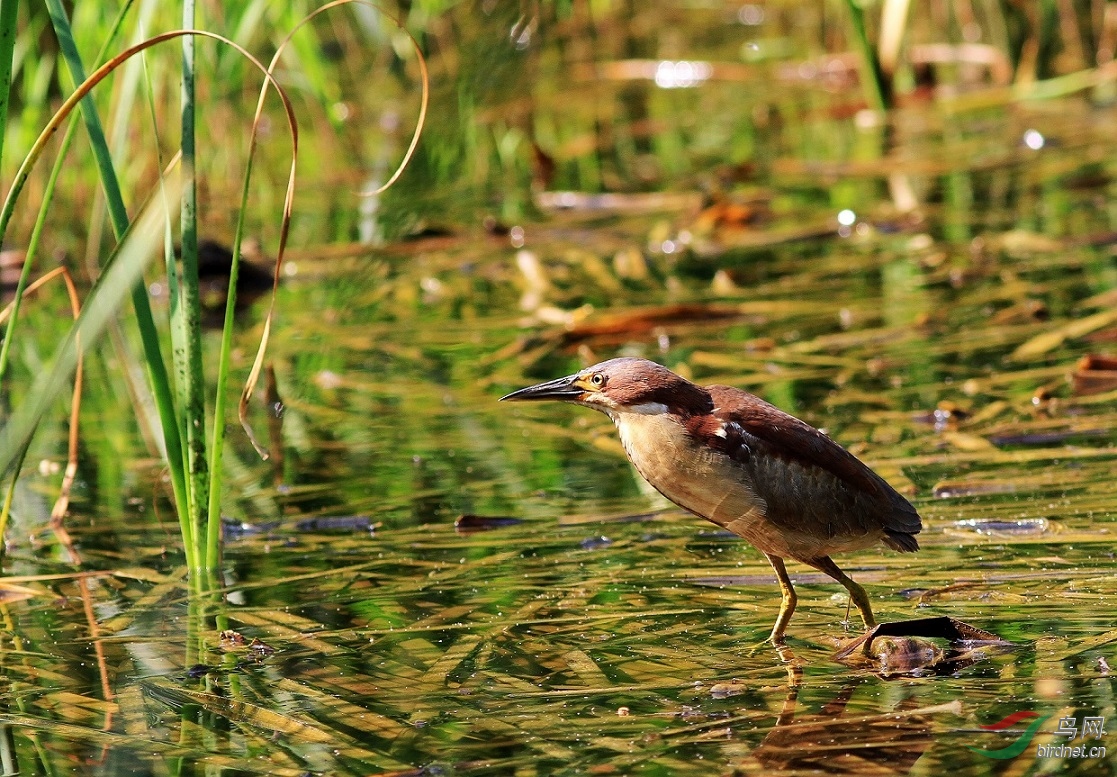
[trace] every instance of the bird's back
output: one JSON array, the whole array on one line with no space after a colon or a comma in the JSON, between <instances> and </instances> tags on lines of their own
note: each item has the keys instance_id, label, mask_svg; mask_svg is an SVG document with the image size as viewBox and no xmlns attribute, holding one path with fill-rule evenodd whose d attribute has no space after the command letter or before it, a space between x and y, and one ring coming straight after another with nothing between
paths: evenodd
<instances>
[{"instance_id":1,"label":"bird's back","mask_svg":"<svg viewBox=\"0 0 1117 777\"><path fill-rule=\"evenodd\" d=\"M822 432L752 395L729 386L709 386L714 408L703 423L707 428L697 432L711 434L721 453L731 458L751 482L752 489L765 504L765 518L787 538L791 558L804 558L863 548L880 541L898 551L915 551L919 547L914 535L923 528L918 513L910 503L876 473Z\"/></svg>"}]
</instances>

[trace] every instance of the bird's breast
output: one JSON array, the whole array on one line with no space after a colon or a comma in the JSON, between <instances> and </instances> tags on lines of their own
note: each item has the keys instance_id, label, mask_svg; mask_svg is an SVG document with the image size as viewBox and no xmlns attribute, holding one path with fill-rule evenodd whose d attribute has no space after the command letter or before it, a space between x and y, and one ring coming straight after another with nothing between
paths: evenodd
<instances>
[{"instance_id":1,"label":"bird's breast","mask_svg":"<svg viewBox=\"0 0 1117 777\"><path fill-rule=\"evenodd\" d=\"M757 494L748 471L720 453L700 445L688 434L682 423L669 413L618 413L614 418L626 453L642 477L671 501L748 539L756 539L757 532L762 532L766 505Z\"/></svg>"}]
</instances>

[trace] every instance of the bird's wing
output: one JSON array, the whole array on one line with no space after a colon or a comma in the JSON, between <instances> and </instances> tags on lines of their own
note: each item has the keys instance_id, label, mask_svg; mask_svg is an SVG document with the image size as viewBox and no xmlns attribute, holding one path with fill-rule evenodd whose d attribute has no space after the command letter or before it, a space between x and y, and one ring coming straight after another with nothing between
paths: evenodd
<instances>
[{"instance_id":1,"label":"bird's wing","mask_svg":"<svg viewBox=\"0 0 1117 777\"><path fill-rule=\"evenodd\" d=\"M889 515L886 525L888 529L905 533L917 533L921 528L921 522L915 508L882 478L832 439L808 424L752 395L728 386L709 386L708 390L715 404L712 416L723 424L725 444L730 455L749 456L749 439L758 440L769 448L769 453L797 463L806 468L820 467L885 508Z\"/></svg>"}]
</instances>

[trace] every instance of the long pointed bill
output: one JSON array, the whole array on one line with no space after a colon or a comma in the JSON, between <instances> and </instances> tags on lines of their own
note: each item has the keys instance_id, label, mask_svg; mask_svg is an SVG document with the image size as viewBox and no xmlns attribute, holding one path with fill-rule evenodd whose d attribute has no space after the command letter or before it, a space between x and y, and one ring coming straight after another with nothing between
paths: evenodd
<instances>
[{"instance_id":1,"label":"long pointed bill","mask_svg":"<svg viewBox=\"0 0 1117 777\"><path fill-rule=\"evenodd\" d=\"M574 383L579 376L575 374L524 388L511 393L501 398L500 401L523 401L546 400L575 401L582 397L585 391Z\"/></svg>"}]
</instances>

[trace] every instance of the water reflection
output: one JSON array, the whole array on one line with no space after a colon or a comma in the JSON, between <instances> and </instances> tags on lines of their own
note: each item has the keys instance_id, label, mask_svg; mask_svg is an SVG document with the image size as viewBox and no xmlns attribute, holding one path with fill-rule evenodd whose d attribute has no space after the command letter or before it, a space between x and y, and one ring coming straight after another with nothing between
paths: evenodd
<instances>
[{"instance_id":1,"label":"water reflection","mask_svg":"<svg viewBox=\"0 0 1117 777\"><path fill-rule=\"evenodd\" d=\"M962 705L959 701L922 708L914 697L905 698L886 712L867 714L855 704L852 710L848 709L855 693L865 682L863 678L850 679L841 684L816 713L799 709L799 698L802 688L802 672L790 670L787 695L774 726L748 758L732 765L747 774L751 765L778 771L808 771L865 775L907 775L920 758L935 742L935 733L944 729L943 717L962 715Z\"/></svg>"}]
</instances>

